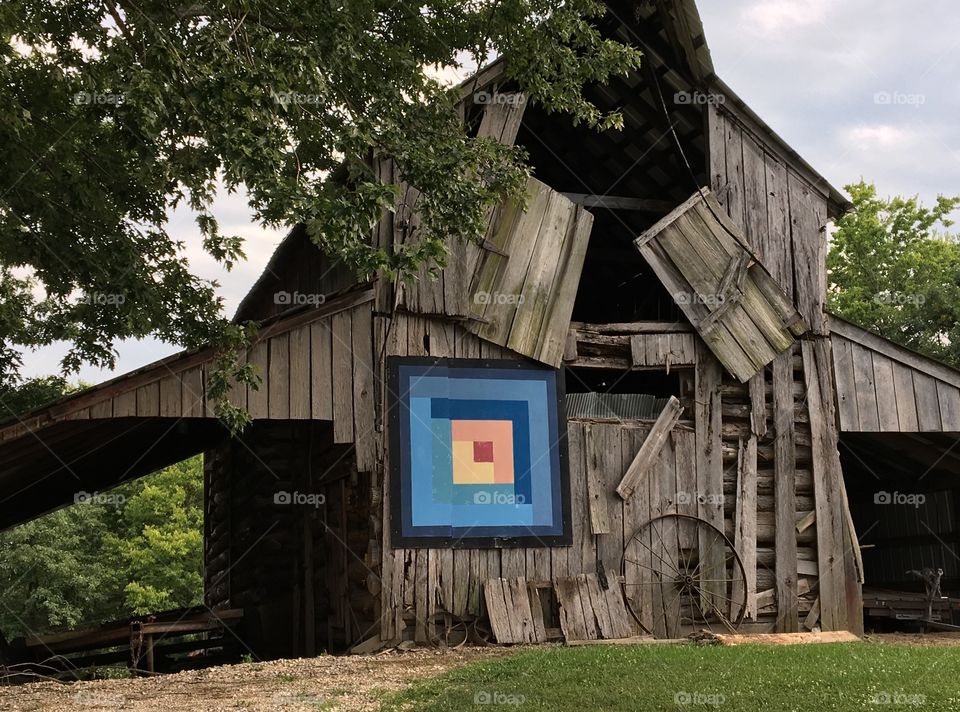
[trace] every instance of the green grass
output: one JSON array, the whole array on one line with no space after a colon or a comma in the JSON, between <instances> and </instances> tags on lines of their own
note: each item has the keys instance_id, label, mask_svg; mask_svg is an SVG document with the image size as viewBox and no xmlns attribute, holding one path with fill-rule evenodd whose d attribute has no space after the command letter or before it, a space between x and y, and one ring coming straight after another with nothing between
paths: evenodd
<instances>
[{"instance_id":1,"label":"green grass","mask_svg":"<svg viewBox=\"0 0 960 712\"><path fill-rule=\"evenodd\" d=\"M672 710L731 712L816 712L866 710L960 710L960 647L916 647L870 643L778 647L754 645L731 647L674 645L550 647L476 663L418 684L385 700L383 710L413 710L431 712L499 710L603 711Z\"/></svg>"}]
</instances>

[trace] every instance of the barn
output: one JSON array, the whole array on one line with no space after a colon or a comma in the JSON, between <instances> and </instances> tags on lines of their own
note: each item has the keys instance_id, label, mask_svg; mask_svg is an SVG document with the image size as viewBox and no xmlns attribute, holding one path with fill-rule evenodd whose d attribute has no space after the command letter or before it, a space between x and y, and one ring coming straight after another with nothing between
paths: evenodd
<instances>
[{"instance_id":1,"label":"barn","mask_svg":"<svg viewBox=\"0 0 960 712\"><path fill-rule=\"evenodd\" d=\"M847 200L766 125L715 73L694 0L658 2L611 2L602 32L643 49L643 68L589 91L599 108L623 110L625 128L597 134L526 101L495 61L461 87L461 112L469 133L524 147L534 168L525 200L506 200L490 213L483 243L452 243L444 269L408 283L352 274L313 246L301 225L291 230L237 311L236 320L263 324L247 358L264 376L260 389L234 387L230 400L248 409L254 422L237 438L221 427L203 394L216 354L210 349L179 354L0 424L0 527L8 528L74 501L77 491L100 491L201 452L205 463L205 605L211 610L243 610L245 645L263 658L376 648L401 641L455 644L468 640L506 643L630 637L643 634L672 639L703 628L721 631L863 630L864 584L905 589L904 570L944 566L944 587L959 582L955 501L960 458L952 452L960 426L960 373L827 314L826 225L850 208ZM388 252L418 239L417 194L389 155L370 158L382 181L399 186L396 209L385 214L369 239Z\"/></svg>"}]
</instances>

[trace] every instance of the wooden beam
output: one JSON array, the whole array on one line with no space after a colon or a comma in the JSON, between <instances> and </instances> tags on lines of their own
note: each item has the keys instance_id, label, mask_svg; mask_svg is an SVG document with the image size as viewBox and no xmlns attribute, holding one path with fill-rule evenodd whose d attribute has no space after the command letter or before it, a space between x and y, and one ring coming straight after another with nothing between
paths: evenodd
<instances>
[{"instance_id":1,"label":"wooden beam","mask_svg":"<svg viewBox=\"0 0 960 712\"><path fill-rule=\"evenodd\" d=\"M617 488L618 494L625 500L630 499L638 485L643 474L647 472L654 464L667 438L679 419L683 409L675 396L671 396L668 402L655 422L648 435Z\"/></svg>"},{"instance_id":2,"label":"wooden beam","mask_svg":"<svg viewBox=\"0 0 960 712\"><path fill-rule=\"evenodd\" d=\"M668 212L675 207L675 202L666 200L650 199L622 196L617 196L577 193L562 193L571 201L586 208L597 208L611 210L625 210L645 212L662 213Z\"/></svg>"}]
</instances>

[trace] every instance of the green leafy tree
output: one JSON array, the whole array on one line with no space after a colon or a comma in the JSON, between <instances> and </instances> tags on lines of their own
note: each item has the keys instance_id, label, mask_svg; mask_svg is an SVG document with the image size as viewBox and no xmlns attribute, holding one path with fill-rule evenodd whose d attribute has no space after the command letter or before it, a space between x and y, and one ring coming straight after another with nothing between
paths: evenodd
<instances>
[{"instance_id":1,"label":"green leafy tree","mask_svg":"<svg viewBox=\"0 0 960 712\"><path fill-rule=\"evenodd\" d=\"M953 224L948 217L960 204L960 197L939 197L933 207L925 207L915 198L896 197L885 199L878 196L875 186L862 181L846 187L856 209L840 219L831 241L828 262L830 285L829 310L844 318L897 343L960 367L960 249L955 236L943 232Z\"/></svg>"},{"instance_id":2,"label":"green leafy tree","mask_svg":"<svg viewBox=\"0 0 960 712\"><path fill-rule=\"evenodd\" d=\"M58 627L72 627L113 617L119 610L121 599L115 587L110 585L114 575L99 543L109 530L110 522L117 515L107 507L91 503L70 506L0 534L0 631L8 638L45 632Z\"/></svg>"},{"instance_id":3,"label":"green leafy tree","mask_svg":"<svg viewBox=\"0 0 960 712\"><path fill-rule=\"evenodd\" d=\"M108 533L104 540L104 548L122 576L124 608L132 614L141 614L200 604L202 600L203 513L202 460L199 456L167 468L147 478L121 487L116 491L125 498L118 531Z\"/></svg>"},{"instance_id":4,"label":"green leafy tree","mask_svg":"<svg viewBox=\"0 0 960 712\"><path fill-rule=\"evenodd\" d=\"M96 623L120 617L200 604L202 598L203 510L203 481L202 458L197 456L115 489L99 498L70 505L0 534L0 634L9 638ZM0 392L0 404L14 412L28 411L75 389L59 377L44 377Z\"/></svg>"},{"instance_id":5,"label":"green leafy tree","mask_svg":"<svg viewBox=\"0 0 960 712\"><path fill-rule=\"evenodd\" d=\"M228 268L243 256L240 238L222 233L210 207L218 190L246 189L255 219L270 227L305 222L312 240L363 275L408 276L424 261L442 261L447 237L477 238L482 233L484 209L506 193L518 194L527 172L519 152L489 140L470 137L454 107L458 96L425 71L425 67L464 66L498 55L508 58L507 77L548 110L570 113L575 120L601 129L622 124L618 114L605 114L582 96L584 85L639 66L638 50L601 37L594 24L608 9L598 0L433 0L417 3L388 0L230 0L214 3L147 0L10 0L0 5L0 143L5 147L0 169L0 379L14 379L20 366L17 349L64 340L72 345L62 365L73 371L84 361L112 367L116 340L150 335L187 347L223 339L226 326L214 284L192 274L182 246L167 230L169 209L182 205L192 210L205 252ZM394 158L402 179L420 189L421 236L390 255L369 246L367 238L373 222L394 203L395 186L381 184L366 162L371 153Z\"/></svg>"}]
</instances>

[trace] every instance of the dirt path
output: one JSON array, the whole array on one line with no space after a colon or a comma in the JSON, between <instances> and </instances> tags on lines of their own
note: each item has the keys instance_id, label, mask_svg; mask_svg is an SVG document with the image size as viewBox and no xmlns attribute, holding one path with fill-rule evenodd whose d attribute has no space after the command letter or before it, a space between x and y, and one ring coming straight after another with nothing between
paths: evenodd
<instances>
[{"instance_id":1,"label":"dirt path","mask_svg":"<svg viewBox=\"0 0 960 712\"><path fill-rule=\"evenodd\" d=\"M106 680L65 684L42 682L10 687L0 687L0 710L79 710L85 712L127 710L158 712L216 712L228 710L320 710L332 712L363 710L376 710L384 693L403 689L418 679L433 676L473 661L509 653L505 648L465 648L457 651L418 650L407 652L388 652L373 656L333 656L225 666L150 678Z\"/></svg>"}]
</instances>

